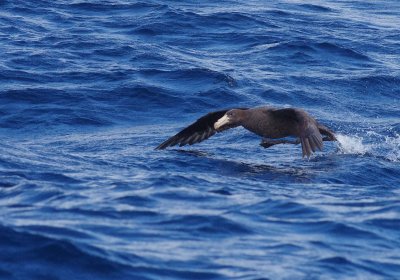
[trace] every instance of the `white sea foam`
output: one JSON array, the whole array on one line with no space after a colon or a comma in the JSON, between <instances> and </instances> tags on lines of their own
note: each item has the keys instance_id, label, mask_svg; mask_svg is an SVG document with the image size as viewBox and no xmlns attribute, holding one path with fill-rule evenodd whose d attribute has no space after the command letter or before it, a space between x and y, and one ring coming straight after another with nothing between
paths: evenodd
<instances>
[{"instance_id":1,"label":"white sea foam","mask_svg":"<svg viewBox=\"0 0 400 280\"><path fill-rule=\"evenodd\" d=\"M386 158L391 161L395 162L399 162L400 160L400 134L397 134L393 137L385 137L385 145L386 145L390 148L387 154Z\"/></svg>"},{"instance_id":2,"label":"white sea foam","mask_svg":"<svg viewBox=\"0 0 400 280\"><path fill-rule=\"evenodd\" d=\"M340 134L336 135L337 139L338 139L339 153L346 154L353 154L364 155L367 153L373 156L383 158L393 162L400 162L400 134L396 134L393 136L384 136L380 134L373 131L367 132L365 137L357 136L349 136ZM368 137L368 143L366 143L367 139Z\"/></svg>"},{"instance_id":3,"label":"white sea foam","mask_svg":"<svg viewBox=\"0 0 400 280\"><path fill-rule=\"evenodd\" d=\"M359 154L363 155L369 151L370 147L370 146L362 143L363 139L362 137L354 136L350 136L339 134L337 134L336 137L338 141L339 145L339 149L340 153L347 154Z\"/></svg>"}]
</instances>

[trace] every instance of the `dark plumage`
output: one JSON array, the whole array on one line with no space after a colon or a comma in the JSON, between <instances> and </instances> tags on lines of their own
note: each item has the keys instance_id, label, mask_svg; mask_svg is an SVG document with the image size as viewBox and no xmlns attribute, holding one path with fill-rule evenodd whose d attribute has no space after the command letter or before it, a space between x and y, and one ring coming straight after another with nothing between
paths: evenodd
<instances>
[{"instance_id":1,"label":"dark plumage","mask_svg":"<svg viewBox=\"0 0 400 280\"><path fill-rule=\"evenodd\" d=\"M279 109L271 107L259 107L250 109L246 108L223 110L209 113L164 142L159 145L156 149L162 149L179 144L179 146L190 145L200 142L208 138L217 133L233 127L242 126L248 130L264 138L260 145L266 148L278 144L301 144L303 156L309 157L312 153L323 148L323 141L336 141L334 133L324 126L320 124L306 112L300 109L290 108ZM299 138L293 141L282 139L289 136L293 136ZM322 135L326 136L323 139Z\"/></svg>"}]
</instances>

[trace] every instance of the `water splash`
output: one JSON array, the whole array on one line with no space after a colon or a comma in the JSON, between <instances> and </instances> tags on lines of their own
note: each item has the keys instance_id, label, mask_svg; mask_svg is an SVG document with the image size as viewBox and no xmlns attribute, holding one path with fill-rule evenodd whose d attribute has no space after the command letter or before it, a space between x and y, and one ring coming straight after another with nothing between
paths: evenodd
<instances>
[{"instance_id":1,"label":"water splash","mask_svg":"<svg viewBox=\"0 0 400 280\"><path fill-rule=\"evenodd\" d=\"M336 137L338 141L339 145L339 149L340 153L345 154L356 154L363 155L367 153L371 148L370 145L364 144L363 143L363 139L362 137L354 136L350 136L339 134L337 134Z\"/></svg>"},{"instance_id":2,"label":"water splash","mask_svg":"<svg viewBox=\"0 0 400 280\"><path fill-rule=\"evenodd\" d=\"M386 158L391 161L395 162L399 162L400 160L400 134L395 134L394 137L385 136L385 145L390 148L389 149Z\"/></svg>"},{"instance_id":3,"label":"water splash","mask_svg":"<svg viewBox=\"0 0 400 280\"><path fill-rule=\"evenodd\" d=\"M344 154L350 154L363 155L368 154L378 158L383 158L390 161L395 162L400 162L400 134L394 134L394 136L389 136L380 134L374 131L368 131L364 137L360 136L349 136L340 134L336 135L338 141L339 153Z\"/></svg>"}]
</instances>

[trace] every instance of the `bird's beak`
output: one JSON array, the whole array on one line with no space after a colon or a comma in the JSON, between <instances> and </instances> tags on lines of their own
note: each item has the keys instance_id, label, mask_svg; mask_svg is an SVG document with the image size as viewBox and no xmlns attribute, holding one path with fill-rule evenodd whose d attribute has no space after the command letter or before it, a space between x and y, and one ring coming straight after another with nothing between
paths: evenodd
<instances>
[{"instance_id":1,"label":"bird's beak","mask_svg":"<svg viewBox=\"0 0 400 280\"><path fill-rule=\"evenodd\" d=\"M222 127L227 124L229 124L229 120L230 121L227 115L226 114L216 122L214 123L214 127L217 131L218 130Z\"/></svg>"}]
</instances>

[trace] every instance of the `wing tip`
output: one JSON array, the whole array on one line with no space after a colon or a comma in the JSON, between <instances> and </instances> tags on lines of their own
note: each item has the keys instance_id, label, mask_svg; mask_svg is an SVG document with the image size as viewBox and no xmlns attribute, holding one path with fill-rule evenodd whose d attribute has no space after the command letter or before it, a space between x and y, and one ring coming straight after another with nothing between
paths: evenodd
<instances>
[{"instance_id":1,"label":"wing tip","mask_svg":"<svg viewBox=\"0 0 400 280\"><path fill-rule=\"evenodd\" d=\"M154 148L154 150L162 150L167 148L169 146L164 144L165 143L161 143L161 144Z\"/></svg>"},{"instance_id":2,"label":"wing tip","mask_svg":"<svg viewBox=\"0 0 400 280\"><path fill-rule=\"evenodd\" d=\"M177 144L175 137L172 137L163 142L154 149L157 150L162 150L167 148L168 147L173 146Z\"/></svg>"}]
</instances>

